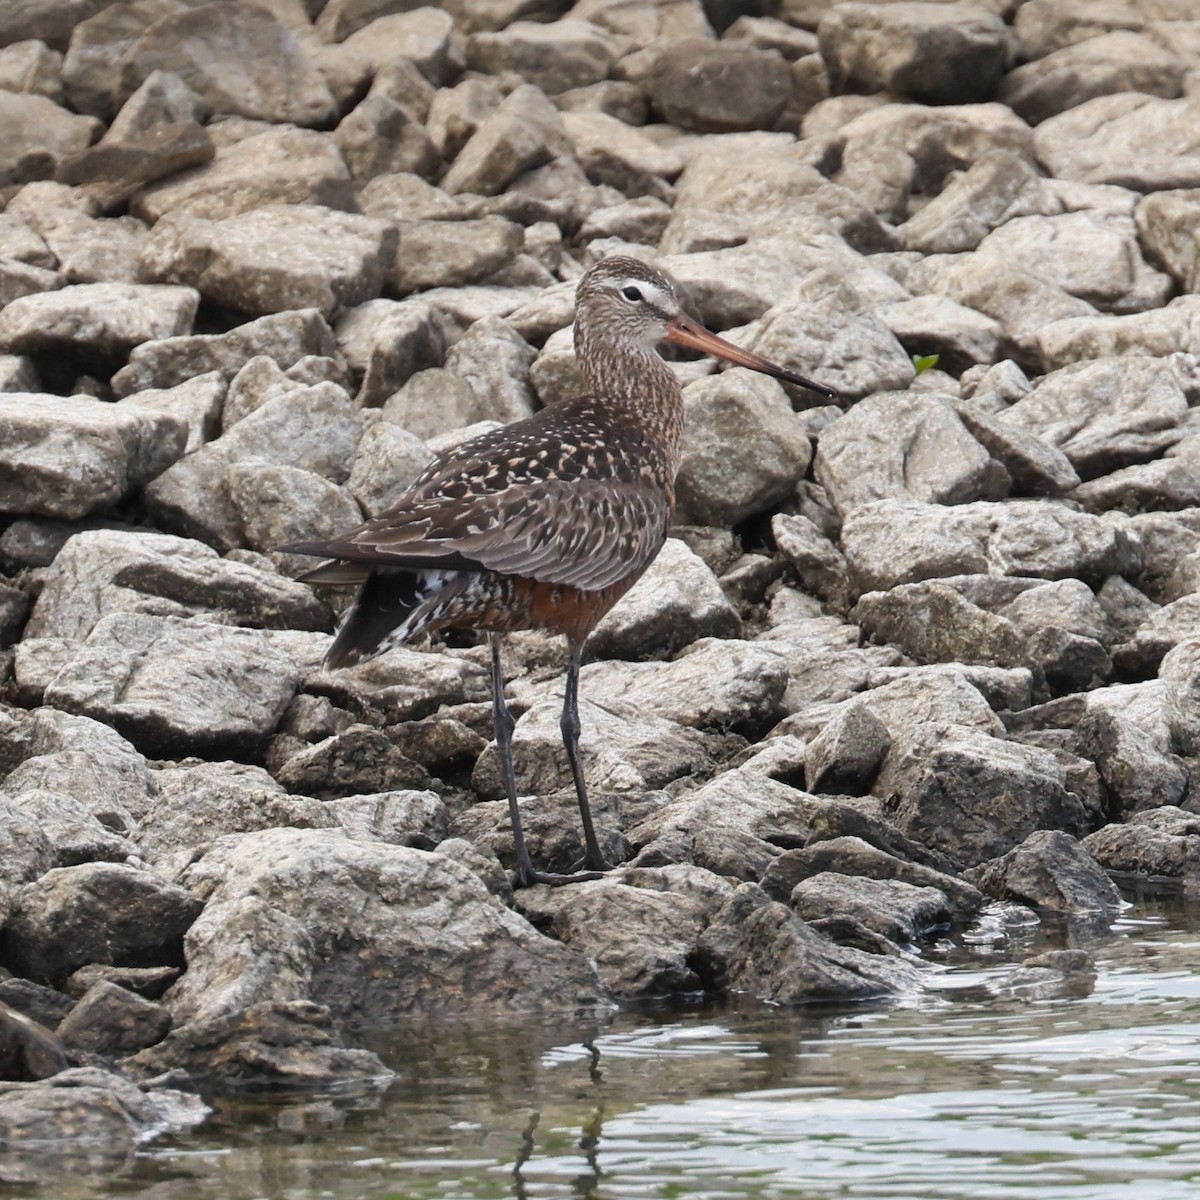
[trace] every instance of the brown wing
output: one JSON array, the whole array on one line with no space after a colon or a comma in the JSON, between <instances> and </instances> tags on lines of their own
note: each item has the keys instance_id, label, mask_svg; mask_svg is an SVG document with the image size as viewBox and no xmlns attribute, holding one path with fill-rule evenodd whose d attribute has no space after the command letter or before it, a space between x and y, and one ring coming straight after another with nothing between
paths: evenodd
<instances>
[{"instance_id":1,"label":"brown wing","mask_svg":"<svg viewBox=\"0 0 1200 1200\"><path fill-rule=\"evenodd\" d=\"M648 480L609 480L528 480L469 499L436 495L419 498L412 494L395 509L331 541L293 546L286 549L379 566L475 567L590 591L604 588L647 566L665 539L670 514L666 495Z\"/></svg>"}]
</instances>

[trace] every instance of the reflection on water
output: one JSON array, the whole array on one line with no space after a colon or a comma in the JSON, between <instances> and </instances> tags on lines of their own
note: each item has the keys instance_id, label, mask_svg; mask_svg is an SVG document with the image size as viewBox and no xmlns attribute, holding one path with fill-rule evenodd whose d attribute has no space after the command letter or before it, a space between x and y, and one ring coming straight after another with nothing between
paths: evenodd
<instances>
[{"instance_id":1,"label":"reflection on water","mask_svg":"<svg viewBox=\"0 0 1200 1200\"><path fill-rule=\"evenodd\" d=\"M988 990L1032 947L1033 937L938 948L930 994L902 1006L788 1010L736 1003L641 1011L599 1026L546 1025L498 1030L395 1031L373 1042L401 1077L385 1097L329 1097L284 1107L225 1102L210 1126L191 1138L149 1148L120 1179L59 1181L29 1195L39 1200L131 1196L166 1200L478 1198L774 1198L893 1197L902 1200L1183 1200L1200 1194L1200 912L1142 904L1104 942L1089 944L1100 968L1093 992L1082 998L1029 1002L994 998Z\"/></svg>"}]
</instances>

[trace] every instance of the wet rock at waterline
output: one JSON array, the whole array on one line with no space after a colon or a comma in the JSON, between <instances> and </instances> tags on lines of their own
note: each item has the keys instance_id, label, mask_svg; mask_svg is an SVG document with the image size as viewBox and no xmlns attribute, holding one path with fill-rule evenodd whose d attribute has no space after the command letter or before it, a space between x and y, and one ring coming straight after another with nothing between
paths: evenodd
<instances>
[{"instance_id":1,"label":"wet rock at waterline","mask_svg":"<svg viewBox=\"0 0 1200 1200\"><path fill-rule=\"evenodd\" d=\"M340 1022L604 1008L618 1000L710 990L788 1003L906 992L921 980L899 951L969 925L985 895L1066 914L1113 911L1109 871L1200 883L1194 817L1200 722L1200 355L1196 37L1185 17L1117 5L1093 22L1071 5L1026 4L1013 18L972 4L790 5L716 29L711 6L582 3L560 17L497 4L395 12L343 1L272 10L218 4L22 5L0 27L0 967L19 976L0 999L78 1052L125 1057L142 1078L181 1068L204 1080L310 1087L387 1078ZM487 650L459 637L403 648L344 673L320 668L345 595L292 580L308 562L274 548L381 514L441 448L575 394L582 382L571 339L574 280L612 251L662 261L695 315L732 340L840 391L837 403L762 377L676 356L687 409L677 535L591 638L583 674L583 757L606 853L637 865L573 889L511 892L512 835L490 720ZM520 803L535 856L564 871L582 854L570 770L560 739L563 647L524 633L506 647ZM126 1148L156 1122L103 1076L0 1097L16 1131L96 1127ZM1046 959L1009 982L1018 999L1087 975L1086 965Z\"/></svg>"}]
</instances>

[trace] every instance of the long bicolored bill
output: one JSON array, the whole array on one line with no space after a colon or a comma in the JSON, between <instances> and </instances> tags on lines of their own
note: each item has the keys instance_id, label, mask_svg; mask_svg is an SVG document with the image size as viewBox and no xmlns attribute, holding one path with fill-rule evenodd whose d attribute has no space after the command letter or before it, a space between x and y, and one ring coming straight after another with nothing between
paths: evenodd
<instances>
[{"instance_id":1,"label":"long bicolored bill","mask_svg":"<svg viewBox=\"0 0 1200 1200\"><path fill-rule=\"evenodd\" d=\"M754 352L741 348L710 332L687 316L682 314L668 323L665 340L718 357L727 361L805 388L830 399L838 399L838 393L833 389L814 382L788 369L773 363Z\"/></svg>"}]
</instances>

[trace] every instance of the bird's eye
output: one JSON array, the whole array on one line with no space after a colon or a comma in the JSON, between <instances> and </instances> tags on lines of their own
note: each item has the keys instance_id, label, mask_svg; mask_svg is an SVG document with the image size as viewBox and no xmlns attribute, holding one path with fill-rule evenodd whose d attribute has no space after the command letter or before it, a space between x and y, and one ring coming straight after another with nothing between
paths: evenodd
<instances>
[{"instance_id":1,"label":"bird's eye","mask_svg":"<svg viewBox=\"0 0 1200 1200\"><path fill-rule=\"evenodd\" d=\"M641 291L636 286L627 286L621 289L621 294L628 300L632 302L641 302L644 298Z\"/></svg>"}]
</instances>

